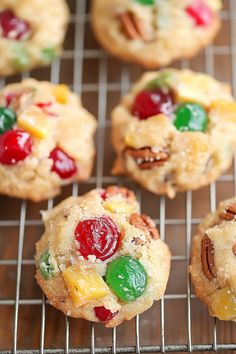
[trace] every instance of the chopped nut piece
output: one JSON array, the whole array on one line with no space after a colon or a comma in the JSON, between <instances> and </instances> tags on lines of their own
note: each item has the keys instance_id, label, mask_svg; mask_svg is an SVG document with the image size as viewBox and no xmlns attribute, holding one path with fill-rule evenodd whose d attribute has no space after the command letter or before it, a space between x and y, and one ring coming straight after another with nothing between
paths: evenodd
<instances>
[{"instance_id":1,"label":"chopped nut piece","mask_svg":"<svg viewBox=\"0 0 236 354\"><path fill-rule=\"evenodd\" d=\"M221 219L229 221L236 219L236 204L231 204L227 206L224 211L219 214L221 215L219 215Z\"/></svg>"},{"instance_id":2,"label":"chopped nut piece","mask_svg":"<svg viewBox=\"0 0 236 354\"><path fill-rule=\"evenodd\" d=\"M136 213L131 215L129 220L130 224L143 231L150 237L150 241L152 239L158 239L159 237L159 236L158 232L152 219L144 214L136 214Z\"/></svg>"},{"instance_id":3,"label":"chopped nut piece","mask_svg":"<svg viewBox=\"0 0 236 354\"><path fill-rule=\"evenodd\" d=\"M202 240L201 247L201 258L202 268L203 272L208 279L208 280L212 281L216 276L215 274L216 272L214 262L214 247L212 242L210 238L205 234Z\"/></svg>"},{"instance_id":4,"label":"chopped nut piece","mask_svg":"<svg viewBox=\"0 0 236 354\"><path fill-rule=\"evenodd\" d=\"M236 256L236 243L234 244L232 249L235 256Z\"/></svg>"},{"instance_id":5,"label":"chopped nut piece","mask_svg":"<svg viewBox=\"0 0 236 354\"><path fill-rule=\"evenodd\" d=\"M129 201L133 201L135 200L135 196L133 192L133 191L130 190L124 187L112 186L110 186L106 188L105 193L106 197L110 197L114 196L118 194L121 194L125 199L126 197Z\"/></svg>"},{"instance_id":6,"label":"chopped nut piece","mask_svg":"<svg viewBox=\"0 0 236 354\"><path fill-rule=\"evenodd\" d=\"M141 170L142 169L150 169L161 166L162 165L168 160L169 156L168 152L163 149L161 149L158 151L154 151L149 147L146 147L138 149L129 148L124 151L125 156L131 156L135 161Z\"/></svg>"},{"instance_id":7,"label":"chopped nut piece","mask_svg":"<svg viewBox=\"0 0 236 354\"><path fill-rule=\"evenodd\" d=\"M134 237L132 241L132 243L133 243L138 246L139 245L144 245L146 242L145 241L138 237Z\"/></svg>"},{"instance_id":8,"label":"chopped nut piece","mask_svg":"<svg viewBox=\"0 0 236 354\"><path fill-rule=\"evenodd\" d=\"M122 28L126 35L129 39L142 39L147 42L152 40L153 38L153 31L151 27L151 25L144 23L142 19L138 18L134 13L130 12L125 12L120 15L120 19L122 26Z\"/></svg>"}]
</instances>

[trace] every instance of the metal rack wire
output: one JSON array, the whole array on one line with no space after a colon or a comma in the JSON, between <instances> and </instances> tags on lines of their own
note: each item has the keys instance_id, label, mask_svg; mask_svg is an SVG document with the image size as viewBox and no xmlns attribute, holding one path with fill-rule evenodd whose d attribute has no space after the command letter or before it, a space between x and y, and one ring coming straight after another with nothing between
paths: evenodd
<instances>
[{"instance_id":1,"label":"metal rack wire","mask_svg":"<svg viewBox=\"0 0 236 354\"><path fill-rule=\"evenodd\" d=\"M219 335L217 321L213 319L211 329L210 340L203 342L193 340L193 334L192 327L195 321L192 311L194 296L192 292L188 273L192 228L200 222L200 218L193 215L193 192L187 192L184 197L185 215L176 217L167 217L168 201L163 197L155 197L155 204L159 214L155 220L159 227L161 239L165 239L167 227L185 226L184 253L172 255L173 262L184 262L186 276L186 292L167 293L160 301L158 316L147 318L149 328L159 328L152 343L143 343L141 326L143 315L137 316L133 328L134 345L118 345L118 329L107 330L111 339L106 344L101 346L97 344L98 337L96 334L98 330L97 325L91 325L90 332L85 335L89 338L90 345L83 345L75 346L71 345L71 322L69 318L65 317L64 345L56 349L53 341L45 346L45 339L47 332L47 302L44 296L40 298L21 298L21 290L25 285L22 279L22 266L34 266L33 258L24 258L23 251L26 243L25 238L25 231L28 226L40 227L43 223L38 219L27 218L27 214L31 208L28 202L22 200L19 219L0 218L0 247L7 228L14 230L18 227L18 239L17 258L0 259L0 267L16 267L15 282L15 298L0 298L0 323L6 319L1 315L1 308L9 307L14 308L12 326L8 330L13 332L11 344L0 348L0 353L56 353L130 353L187 352L236 351L235 326L231 325L230 330L232 334L229 341L219 341ZM71 24L74 30L74 41L73 50L66 49L62 58L55 61L47 78L55 83L60 82L61 64L64 59L73 59L73 73L70 77L69 85L79 94L94 92L98 95L97 115L99 123L99 128L97 136L97 156L95 174L84 184L87 188L100 187L104 184L128 184L132 183L125 178L117 178L103 173L106 160L105 154L106 148L105 143L106 131L110 126L110 122L106 118L107 114L108 93L118 92L122 95L129 89L131 80L130 66L124 64L121 69L120 80L116 82L110 82L108 76L108 61L110 57L100 49L86 49L85 34L90 18L87 12L89 2L85 0L71 0L72 13ZM210 46L205 51L205 71L210 74L215 75L215 55L227 55L231 57L232 86L236 94L236 39L234 35L236 28L236 0L225 0L226 9L222 13L222 18L230 27L231 46ZM19 332L23 323L19 318L19 309L24 306L40 306L40 331L38 344L31 348L19 347ZM182 316L186 316L186 337L184 342L169 344L171 339L167 339L166 309L168 301L185 302L186 307L182 312ZM85 82L83 77L84 71L84 63L85 59L95 59L98 66L98 79L96 83ZM234 186L232 193L236 193L236 162L231 174L220 176L219 183L226 183ZM209 203L211 212L215 209L217 197L217 186L214 182L209 188ZM143 191L133 183L131 185L135 190L140 201L143 202ZM71 191L73 195L77 195L81 186L74 184ZM182 68L190 65L189 61L183 61L179 64ZM177 317L168 315L168 321L178 321ZM47 204L48 209L53 206L54 201L50 199ZM22 77L28 77L30 73L24 73ZM171 201L172 205L176 207L176 201ZM2 79L1 86L7 83ZM125 331L130 333L129 326ZM4 209L0 207L0 214ZM0 206L3 205L0 198ZM32 277L31 281L32 285L34 281ZM23 321L29 321L26 317ZM197 306L201 306L198 302ZM0 343L4 343L4 339Z\"/></svg>"}]
</instances>

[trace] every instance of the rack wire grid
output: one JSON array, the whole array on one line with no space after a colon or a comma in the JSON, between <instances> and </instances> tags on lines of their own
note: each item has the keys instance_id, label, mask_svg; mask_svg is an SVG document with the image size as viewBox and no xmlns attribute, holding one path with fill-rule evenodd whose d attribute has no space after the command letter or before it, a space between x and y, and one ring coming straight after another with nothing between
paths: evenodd
<instances>
[{"instance_id":1,"label":"rack wire grid","mask_svg":"<svg viewBox=\"0 0 236 354\"><path fill-rule=\"evenodd\" d=\"M50 80L55 83L64 82L81 95L84 105L98 118L99 128L97 135L97 152L96 163L92 177L84 183L66 187L57 199L38 204L5 197L0 197L0 353L126 353L195 352L236 351L236 324L217 321L209 317L206 307L196 299L192 290L188 274L188 268L192 235L196 230L197 225L209 210L213 211L218 201L236 194L236 164L215 183L198 191L179 194L176 199L172 201L156 196L142 189L128 179L112 177L110 171L114 157L110 144L110 110L119 102L120 98L129 88L131 83L139 77L142 71L139 67L122 63L106 54L95 41L90 27L89 2L85 0L70 0L69 5L72 13L64 51L61 59L56 59L50 68L37 69L30 73L23 73L23 78L31 75L38 79ZM172 252L172 266L170 278L165 296L149 310L132 320L123 324L116 329L107 329L98 323L94 325L84 320L68 318L50 306L40 291L34 279L34 245L41 235L43 228L39 213L40 209L47 209L71 194L83 193L92 188L116 183L125 185L135 190L144 212L150 215L156 222L160 231L161 238L169 244ZM213 46L209 47L196 58L191 61L183 61L175 63L175 67L189 67L198 71L204 71L223 81L232 81L233 90L236 94L236 0L225 0L222 14L222 29ZM1 86L13 81L21 80L21 75L1 81Z\"/></svg>"}]
</instances>

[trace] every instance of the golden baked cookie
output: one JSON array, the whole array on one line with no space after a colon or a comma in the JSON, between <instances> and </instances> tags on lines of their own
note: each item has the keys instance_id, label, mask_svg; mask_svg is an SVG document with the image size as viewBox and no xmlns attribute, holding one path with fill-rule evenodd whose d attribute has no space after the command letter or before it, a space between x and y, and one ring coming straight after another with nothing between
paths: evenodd
<instances>
[{"instance_id":1,"label":"golden baked cookie","mask_svg":"<svg viewBox=\"0 0 236 354\"><path fill-rule=\"evenodd\" d=\"M57 195L60 191L62 186L69 183L87 179L91 173L94 155L94 148L93 137L96 127L96 120L88 111L83 108L77 95L71 92L68 87L62 84L56 85L46 82L42 82L31 79L26 79L20 83L10 84L0 91L0 193L11 196L39 201Z\"/></svg>"},{"instance_id":2,"label":"golden baked cookie","mask_svg":"<svg viewBox=\"0 0 236 354\"><path fill-rule=\"evenodd\" d=\"M157 194L165 194L172 198L180 191L197 189L213 181L230 166L236 144L236 104L231 94L229 85L221 83L207 75L186 70L165 69L161 71L145 73L128 94L124 97L119 105L112 111L112 136L113 144L117 154L117 159L113 170L114 174L127 174L147 189Z\"/></svg>"},{"instance_id":3,"label":"golden baked cookie","mask_svg":"<svg viewBox=\"0 0 236 354\"><path fill-rule=\"evenodd\" d=\"M219 207L216 212L207 215L205 219L199 227L197 235L193 238L192 255L190 270L192 280L195 288L196 294L208 307L211 316L217 317L221 320L229 320L236 321L236 196L220 203Z\"/></svg>"},{"instance_id":4,"label":"golden baked cookie","mask_svg":"<svg viewBox=\"0 0 236 354\"><path fill-rule=\"evenodd\" d=\"M57 56L61 53L63 43L69 19L69 14L68 7L65 0L1 0L0 5L0 51L1 55L0 66L0 76L7 76L25 70L31 69L38 66L47 65Z\"/></svg>"},{"instance_id":5,"label":"golden baked cookie","mask_svg":"<svg viewBox=\"0 0 236 354\"><path fill-rule=\"evenodd\" d=\"M159 299L164 293L169 275L170 263L170 253L166 244L160 240L158 232L153 221L147 216L139 213L139 206L133 192L121 187L112 186L105 189L96 189L80 197L70 197L51 210L43 213L43 219L45 226L45 231L41 239L36 245L36 262L37 266L36 279L51 304L69 316L83 318L95 322L102 322L107 327L115 327L125 320L129 320L151 307L154 301Z\"/></svg>"},{"instance_id":6,"label":"golden baked cookie","mask_svg":"<svg viewBox=\"0 0 236 354\"><path fill-rule=\"evenodd\" d=\"M154 68L167 65L174 60L181 58L188 58L192 57L201 49L209 44L214 38L220 27L219 11L221 7L221 0L112 0L93 0L92 7L92 23L96 37L103 46L112 54L124 60L138 63L148 68Z\"/></svg>"}]
</instances>

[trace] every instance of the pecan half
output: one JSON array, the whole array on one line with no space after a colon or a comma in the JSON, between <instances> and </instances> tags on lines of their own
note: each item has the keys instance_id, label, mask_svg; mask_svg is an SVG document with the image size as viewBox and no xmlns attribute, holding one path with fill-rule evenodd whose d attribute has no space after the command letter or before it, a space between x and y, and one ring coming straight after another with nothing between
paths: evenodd
<instances>
[{"instance_id":1,"label":"pecan half","mask_svg":"<svg viewBox=\"0 0 236 354\"><path fill-rule=\"evenodd\" d=\"M235 256L236 256L236 243L234 244L232 249Z\"/></svg>"},{"instance_id":2,"label":"pecan half","mask_svg":"<svg viewBox=\"0 0 236 354\"><path fill-rule=\"evenodd\" d=\"M210 238L205 234L202 240L201 245L201 258L202 268L203 272L208 279L209 280L211 281L212 280L216 277L216 272L214 262L214 247L212 242Z\"/></svg>"},{"instance_id":3,"label":"pecan half","mask_svg":"<svg viewBox=\"0 0 236 354\"><path fill-rule=\"evenodd\" d=\"M145 41L151 41L153 38L153 31L151 25L150 25L146 23L135 14L132 12L126 12L121 14L120 15L120 19L122 27L122 29L127 37L130 39L141 39Z\"/></svg>"},{"instance_id":4,"label":"pecan half","mask_svg":"<svg viewBox=\"0 0 236 354\"><path fill-rule=\"evenodd\" d=\"M167 151L163 149L155 150L149 147L145 147L139 149L127 148L124 153L125 156L131 156L135 161L139 168L144 170L146 169L150 169L161 166L168 160L169 156L168 152Z\"/></svg>"},{"instance_id":5,"label":"pecan half","mask_svg":"<svg viewBox=\"0 0 236 354\"><path fill-rule=\"evenodd\" d=\"M153 239L157 239L159 238L159 234L155 226L155 224L153 220L151 218L144 214L139 214L135 213L131 215L129 220L130 224L141 230L145 232L149 240Z\"/></svg>"},{"instance_id":6,"label":"pecan half","mask_svg":"<svg viewBox=\"0 0 236 354\"><path fill-rule=\"evenodd\" d=\"M105 189L105 193L106 197L110 197L114 196L118 194L120 194L125 198L132 202L135 200L135 196L133 192L133 191L130 190L124 187L112 186L110 186Z\"/></svg>"},{"instance_id":7,"label":"pecan half","mask_svg":"<svg viewBox=\"0 0 236 354\"><path fill-rule=\"evenodd\" d=\"M225 220L230 221L236 219L236 204L230 204L227 206L226 207L224 211L219 214L221 215L219 215L222 220Z\"/></svg>"}]
</instances>

